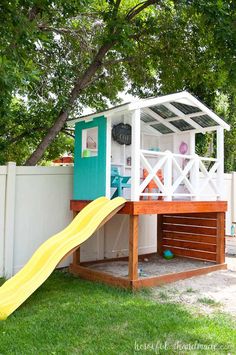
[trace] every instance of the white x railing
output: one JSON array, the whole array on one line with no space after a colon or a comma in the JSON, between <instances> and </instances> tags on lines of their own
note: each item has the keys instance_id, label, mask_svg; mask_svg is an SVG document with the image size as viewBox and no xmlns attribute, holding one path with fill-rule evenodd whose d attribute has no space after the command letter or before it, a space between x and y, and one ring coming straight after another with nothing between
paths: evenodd
<instances>
[{"instance_id":1,"label":"white x railing","mask_svg":"<svg viewBox=\"0 0 236 355\"><path fill-rule=\"evenodd\" d=\"M145 150L140 150L140 162L141 172L140 177L139 196L142 198L153 198L161 196L166 200L170 200L183 197L195 200L200 200L211 197L211 198L218 199L220 195L220 190L214 180L219 168L219 160L212 158L199 157L198 155L187 155L175 154L169 151L160 152ZM147 170L148 174L144 179L143 169ZM211 191L211 193L206 194L206 190Z\"/></svg>"}]
</instances>

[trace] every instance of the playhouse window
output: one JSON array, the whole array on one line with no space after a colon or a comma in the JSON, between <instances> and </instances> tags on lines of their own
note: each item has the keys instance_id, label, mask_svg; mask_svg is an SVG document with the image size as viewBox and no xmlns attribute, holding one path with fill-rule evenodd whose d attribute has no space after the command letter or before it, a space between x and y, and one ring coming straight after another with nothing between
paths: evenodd
<instances>
[{"instance_id":1,"label":"playhouse window","mask_svg":"<svg viewBox=\"0 0 236 355\"><path fill-rule=\"evenodd\" d=\"M82 130L82 149L81 156L84 158L93 157L98 155L98 127L93 127L91 128L90 128Z\"/></svg>"}]
</instances>

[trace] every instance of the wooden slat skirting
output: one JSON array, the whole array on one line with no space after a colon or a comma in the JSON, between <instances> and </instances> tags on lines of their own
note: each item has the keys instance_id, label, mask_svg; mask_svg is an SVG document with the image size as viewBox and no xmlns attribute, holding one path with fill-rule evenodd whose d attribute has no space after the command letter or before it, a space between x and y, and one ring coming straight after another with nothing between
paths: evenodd
<instances>
[{"instance_id":1,"label":"wooden slat skirting","mask_svg":"<svg viewBox=\"0 0 236 355\"><path fill-rule=\"evenodd\" d=\"M168 245L163 245L163 248L171 250L174 254L174 255L178 256L191 258L206 261L216 261L216 253L210 252L206 252L205 250L201 250L187 249L172 246Z\"/></svg>"},{"instance_id":2,"label":"wooden slat skirting","mask_svg":"<svg viewBox=\"0 0 236 355\"><path fill-rule=\"evenodd\" d=\"M205 243L212 244L216 245L216 236L209 236L197 234L193 234L180 232L170 231L172 232L163 231L163 238L178 240L189 241L201 242Z\"/></svg>"},{"instance_id":3,"label":"wooden slat skirting","mask_svg":"<svg viewBox=\"0 0 236 355\"><path fill-rule=\"evenodd\" d=\"M176 240L172 239L168 239L164 238L163 241L163 245L167 246L170 245L170 246L184 248L196 250L201 250L208 251L216 253L216 244L211 244L191 241Z\"/></svg>"},{"instance_id":4,"label":"wooden slat skirting","mask_svg":"<svg viewBox=\"0 0 236 355\"><path fill-rule=\"evenodd\" d=\"M174 254L179 256L193 258L210 261L213 261L220 264L225 262L224 253L224 240L225 218L225 212L216 212L210 214L211 219L206 219L202 218L204 214L195 218L192 213L190 218L189 214L183 214L178 216L174 216L165 214L160 222L161 235L160 239L162 244L162 249L170 249Z\"/></svg>"},{"instance_id":5,"label":"wooden slat skirting","mask_svg":"<svg viewBox=\"0 0 236 355\"><path fill-rule=\"evenodd\" d=\"M163 226L163 231L175 231L188 233L193 234L213 235L216 236L216 228L212 228L202 227L201 225L197 226L192 226L169 224L163 223L162 228Z\"/></svg>"},{"instance_id":6,"label":"wooden slat skirting","mask_svg":"<svg viewBox=\"0 0 236 355\"><path fill-rule=\"evenodd\" d=\"M177 216L172 217L171 215L167 216L164 215L163 220L164 223L172 224L185 225L194 226L198 226L215 227L216 229L217 223L216 219L211 219L197 218L191 217L190 219L187 215L176 217Z\"/></svg>"}]
</instances>

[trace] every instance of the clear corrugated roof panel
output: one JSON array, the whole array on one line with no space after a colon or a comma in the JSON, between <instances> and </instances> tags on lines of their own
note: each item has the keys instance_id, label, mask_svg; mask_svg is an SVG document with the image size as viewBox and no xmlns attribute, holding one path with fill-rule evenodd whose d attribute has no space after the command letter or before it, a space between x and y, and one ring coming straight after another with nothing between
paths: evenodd
<instances>
[{"instance_id":1,"label":"clear corrugated roof panel","mask_svg":"<svg viewBox=\"0 0 236 355\"><path fill-rule=\"evenodd\" d=\"M207 115L200 115L202 116L192 117L190 118L197 123L202 127L204 128L209 127L216 126L220 125L209 116Z\"/></svg>"},{"instance_id":2,"label":"clear corrugated roof panel","mask_svg":"<svg viewBox=\"0 0 236 355\"><path fill-rule=\"evenodd\" d=\"M179 110L185 114L187 114L196 113L201 111L198 107L185 104L177 102L171 102L171 104L177 108Z\"/></svg>"},{"instance_id":3,"label":"clear corrugated roof panel","mask_svg":"<svg viewBox=\"0 0 236 355\"><path fill-rule=\"evenodd\" d=\"M146 113L142 112L141 113L141 120L146 123L148 123L154 121L156 120L151 116Z\"/></svg>"},{"instance_id":4,"label":"clear corrugated roof panel","mask_svg":"<svg viewBox=\"0 0 236 355\"><path fill-rule=\"evenodd\" d=\"M170 121L170 123L181 131L186 131L194 129L194 127L192 127L189 123L182 119L178 120L172 121Z\"/></svg>"},{"instance_id":5,"label":"clear corrugated roof panel","mask_svg":"<svg viewBox=\"0 0 236 355\"><path fill-rule=\"evenodd\" d=\"M174 132L169 128L165 126L165 125L161 123L156 123L158 124L154 124L150 126L152 127L158 131L163 134L167 134L172 133Z\"/></svg>"},{"instance_id":6,"label":"clear corrugated roof panel","mask_svg":"<svg viewBox=\"0 0 236 355\"><path fill-rule=\"evenodd\" d=\"M176 117L176 115L166 107L163 105L154 105L156 106L151 106L150 109L161 116L161 117L165 119L167 118L171 118Z\"/></svg>"}]
</instances>

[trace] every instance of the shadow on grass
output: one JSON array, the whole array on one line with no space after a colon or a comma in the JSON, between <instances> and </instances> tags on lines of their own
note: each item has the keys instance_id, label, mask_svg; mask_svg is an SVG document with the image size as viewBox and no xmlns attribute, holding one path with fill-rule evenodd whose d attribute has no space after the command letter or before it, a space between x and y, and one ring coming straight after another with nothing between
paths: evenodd
<instances>
[{"instance_id":1,"label":"shadow on grass","mask_svg":"<svg viewBox=\"0 0 236 355\"><path fill-rule=\"evenodd\" d=\"M99 284L80 280L64 272L56 271L38 291L6 321L0 323L0 353L5 354L11 353L28 354L120 354L147 353L168 354L179 353L183 344L182 352L186 353L185 347L196 346L202 346L207 348L206 354L213 353L217 351L221 353L235 353L236 336L235 325L231 319L225 315L219 313L213 317L194 316L182 306L174 304L158 304L150 299L147 291L134 294L129 291L113 288ZM199 349L199 355L203 350Z\"/></svg>"}]
</instances>

